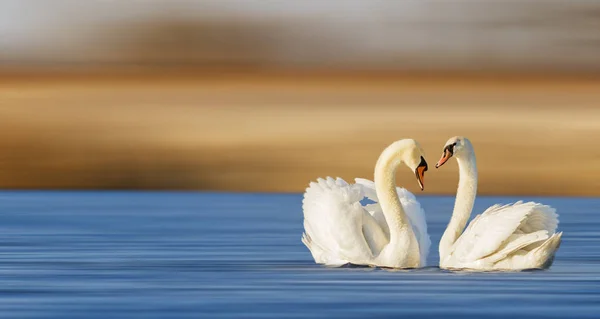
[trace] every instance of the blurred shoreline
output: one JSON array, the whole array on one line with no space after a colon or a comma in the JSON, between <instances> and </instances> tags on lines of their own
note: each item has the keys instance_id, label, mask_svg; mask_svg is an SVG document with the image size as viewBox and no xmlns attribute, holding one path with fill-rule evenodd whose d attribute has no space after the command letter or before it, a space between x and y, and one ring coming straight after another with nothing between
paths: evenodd
<instances>
[{"instance_id":1,"label":"blurred shoreline","mask_svg":"<svg viewBox=\"0 0 600 319\"><path fill-rule=\"evenodd\" d=\"M262 66L257 67L239 66L201 65L195 64L188 66L176 66L169 64L162 67L155 65L123 65L113 64L96 66L87 64L76 66L72 64L53 64L46 66L35 65L21 66L0 65L0 80L4 81L37 80L85 80L89 81L118 80L145 80L167 79L175 81L179 80L228 79L245 79L249 78L265 80L281 79L319 81L334 81L353 82L369 80L374 80L379 82L392 81L409 81L413 83L418 83L423 81L432 82L456 83L467 82L471 85L480 81L489 82L503 82L508 85L520 82L527 84L532 84L561 82L563 84L600 82L600 74L595 70L584 71L580 70L555 70L541 71L527 70L520 72L511 69L503 70L492 70L488 69L474 70L456 69L427 71L423 70L372 69L330 68L317 67L313 68L276 67Z\"/></svg>"},{"instance_id":2,"label":"blurred shoreline","mask_svg":"<svg viewBox=\"0 0 600 319\"><path fill-rule=\"evenodd\" d=\"M221 69L206 70L170 68L95 69L91 68L54 70L4 68L0 73L0 122L4 133L0 138L0 187L7 189L144 189L270 192L301 192L310 181L320 176L340 176L349 181L356 177L372 178L373 166L381 150L392 141L407 137L418 139L425 149L430 168L426 176L426 190L421 194L411 171L399 169L397 183L421 195L454 194L458 178L456 162L437 170L433 168L444 142L453 135L467 135L475 144L480 172L480 194L493 195L599 196L600 189L596 176L600 176L600 153L593 137L600 135L600 77L591 74L435 73L340 71Z\"/></svg>"}]
</instances>

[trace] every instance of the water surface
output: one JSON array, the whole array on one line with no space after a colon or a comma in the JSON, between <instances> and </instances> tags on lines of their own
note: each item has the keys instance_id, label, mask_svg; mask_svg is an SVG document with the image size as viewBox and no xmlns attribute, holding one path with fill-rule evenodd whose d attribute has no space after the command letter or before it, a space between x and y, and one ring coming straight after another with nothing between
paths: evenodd
<instances>
[{"instance_id":1,"label":"water surface","mask_svg":"<svg viewBox=\"0 0 600 319\"><path fill-rule=\"evenodd\" d=\"M448 220L453 201L452 197L419 197L427 215L433 245L428 268L410 271L393 271L364 268L328 268L314 264L309 252L300 242L302 230L301 195L186 193L162 192L1 192L0 197L0 318L48 317L63 318L301 318L305 317L352 318L388 317L493 318L600 318L600 199L530 198L556 207L560 215L559 229L564 232L562 245L550 270L514 273L453 273L437 269L437 244ZM474 211L481 212L493 203L508 203L519 198L479 197Z\"/></svg>"}]
</instances>

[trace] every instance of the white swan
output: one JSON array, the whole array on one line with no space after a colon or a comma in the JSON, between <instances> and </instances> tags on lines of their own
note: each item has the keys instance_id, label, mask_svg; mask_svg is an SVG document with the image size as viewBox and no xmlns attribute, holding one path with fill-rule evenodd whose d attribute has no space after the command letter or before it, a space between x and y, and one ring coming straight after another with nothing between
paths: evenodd
<instances>
[{"instance_id":1,"label":"white swan","mask_svg":"<svg viewBox=\"0 0 600 319\"><path fill-rule=\"evenodd\" d=\"M393 143L382 152L375 167L374 183L364 179L356 179L356 184L349 184L340 178L334 179L328 176L326 180L319 178L317 183L311 182L304 195L303 204L305 231L301 240L309 249L316 263L332 266L338 266L349 263L353 264L397 268L415 268L425 266L430 244L424 213L414 195L402 188L397 188L395 184L395 175L397 167L403 163L413 170L422 190L424 174L427 169L427 164L423 157L423 153L417 142L411 139L405 139ZM363 206L360 202L366 197L378 203Z\"/></svg>"},{"instance_id":2,"label":"white swan","mask_svg":"<svg viewBox=\"0 0 600 319\"><path fill-rule=\"evenodd\" d=\"M474 151L470 141L463 137L453 137L445 144L442 157L436 165L437 169L451 157L456 157L459 168L459 184L454 209L450 222L441 239L439 247L440 259L440 268L482 270L508 270L543 269L551 266L556 251L560 245L562 233L555 233L558 223L558 216L552 207L532 202L524 203L520 201L509 205L494 205L473 219L463 233L463 230L471 214L477 191L477 169Z\"/></svg>"}]
</instances>

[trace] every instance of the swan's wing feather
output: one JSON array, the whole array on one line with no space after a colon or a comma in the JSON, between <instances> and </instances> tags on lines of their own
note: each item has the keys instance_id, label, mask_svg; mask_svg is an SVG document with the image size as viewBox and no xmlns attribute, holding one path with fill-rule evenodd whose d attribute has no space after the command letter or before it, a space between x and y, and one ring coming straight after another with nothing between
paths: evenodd
<instances>
[{"instance_id":1,"label":"swan's wing feather","mask_svg":"<svg viewBox=\"0 0 600 319\"><path fill-rule=\"evenodd\" d=\"M555 233L559 223L558 216L555 209L552 207L538 203L526 203L532 205L531 211L528 215L526 219L520 224L519 230L525 233L532 233L540 230L544 230L551 234Z\"/></svg>"},{"instance_id":2,"label":"swan's wing feather","mask_svg":"<svg viewBox=\"0 0 600 319\"><path fill-rule=\"evenodd\" d=\"M412 227L419 244L421 259L421 264L425 265L426 259L428 255L431 244L431 241L428 233L425 213L415 196L410 192L404 188L397 187L397 191L399 198ZM374 182L367 179L357 178L355 180L357 184L362 186L365 197L369 198L370 200L378 202L375 186ZM368 206L369 212L386 232L389 237L389 229L382 212L381 207L377 204L372 204Z\"/></svg>"},{"instance_id":3,"label":"swan's wing feather","mask_svg":"<svg viewBox=\"0 0 600 319\"><path fill-rule=\"evenodd\" d=\"M355 178L356 185L357 184L363 186L363 192L365 197L373 201L378 202L378 199L376 191L374 182L370 180L361 178Z\"/></svg>"},{"instance_id":4,"label":"swan's wing feather","mask_svg":"<svg viewBox=\"0 0 600 319\"><path fill-rule=\"evenodd\" d=\"M453 255L458 259L464 262L472 262L492 254L497 251L500 247L516 230L531 211L532 206L518 202L514 204L502 205L495 205L489 208L483 213L475 218L469 225L453 246Z\"/></svg>"},{"instance_id":5,"label":"swan's wing feather","mask_svg":"<svg viewBox=\"0 0 600 319\"><path fill-rule=\"evenodd\" d=\"M384 232L379 228L373 218L362 206L360 202L364 197L362 187L355 185L350 185L340 178L335 179L328 177L311 183L304 195L303 203L305 234L306 241L312 245L306 245L311 251L316 262L334 265L344 261L348 263L365 264L373 258L373 253L369 244L374 245L380 242ZM316 254L311 246L315 247Z\"/></svg>"},{"instance_id":6,"label":"swan's wing feather","mask_svg":"<svg viewBox=\"0 0 600 319\"><path fill-rule=\"evenodd\" d=\"M558 219L555 210L547 205L531 202L524 203L520 201L513 204L501 205L493 205L483 213L475 217L464 232L453 246L453 255L464 262L472 262L487 257L497 261L527 246L548 238L557 229Z\"/></svg>"},{"instance_id":7,"label":"swan's wing feather","mask_svg":"<svg viewBox=\"0 0 600 319\"><path fill-rule=\"evenodd\" d=\"M379 203L374 203L372 204L368 204L364 206L364 209L368 211L369 214L373 217L373 221L375 221L380 229L384 232L386 237L387 241L389 241L390 231L389 233L389 228L381 207Z\"/></svg>"},{"instance_id":8,"label":"swan's wing feather","mask_svg":"<svg viewBox=\"0 0 600 319\"><path fill-rule=\"evenodd\" d=\"M385 233L389 240L389 227L386 220L379 202L376 192L374 182L369 180L360 178L355 178L356 185L361 186L364 196L375 203L365 205L365 208L369 213L375 220L380 227Z\"/></svg>"},{"instance_id":9,"label":"swan's wing feather","mask_svg":"<svg viewBox=\"0 0 600 319\"><path fill-rule=\"evenodd\" d=\"M495 263L506 258L510 255L518 251L523 248L536 243L540 243L544 241L550 237L546 230L540 230L531 233L521 234L515 234L511 235L508 239L498 250L498 251L489 256L484 258L485 263Z\"/></svg>"}]
</instances>

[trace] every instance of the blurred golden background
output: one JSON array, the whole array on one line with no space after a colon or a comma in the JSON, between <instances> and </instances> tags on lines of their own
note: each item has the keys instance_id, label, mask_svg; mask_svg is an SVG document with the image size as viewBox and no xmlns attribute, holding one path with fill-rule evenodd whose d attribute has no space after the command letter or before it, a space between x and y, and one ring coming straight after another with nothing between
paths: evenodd
<instances>
[{"instance_id":1,"label":"blurred golden background","mask_svg":"<svg viewBox=\"0 0 600 319\"><path fill-rule=\"evenodd\" d=\"M352 0L315 2L243 0L153 1L68 1L0 0L0 187L11 189L180 189L299 192L318 176L371 177L379 153L392 141L408 137L417 139L424 146L429 164L424 194L454 194L458 176L456 164L434 169L446 140L455 134L470 137L476 149L480 174L480 193L582 196L600 195L600 150L596 142L600 136L600 5L588 1L554 2L417 2ZM397 182L414 192L419 188L412 172L400 169Z\"/></svg>"}]
</instances>

